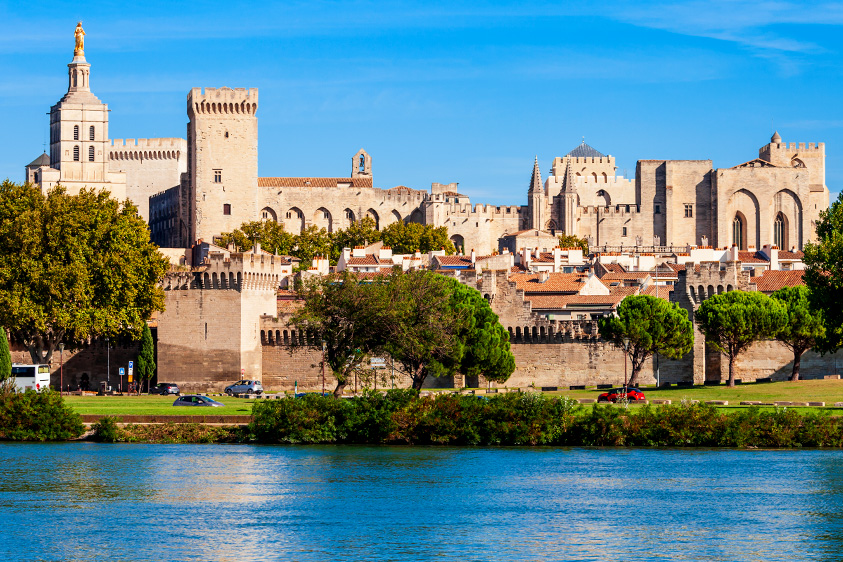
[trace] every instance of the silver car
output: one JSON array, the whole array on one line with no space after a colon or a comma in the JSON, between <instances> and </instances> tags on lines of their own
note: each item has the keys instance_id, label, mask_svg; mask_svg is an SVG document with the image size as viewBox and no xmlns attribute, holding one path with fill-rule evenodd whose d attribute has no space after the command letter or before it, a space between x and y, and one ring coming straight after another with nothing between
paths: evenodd
<instances>
[{"instance_id":1,"label":"silver car","mask_svg":"<svg viewBox=\"0 0 843 562\"><path fill-rule=\"evenodd\" d=\"M240 394L262 394L263 390L261 382L257 380L241 380L224 388L225 393L229 395Z\"/></svg>"},{"instance_id":2,"label":"silver car","mask_svg":"<svg viewBox=\"0 0 843 562\"><path fill-rule=\"evenodd\" d=\"M190 395L179 396L174 402L172 406L195 406L218 407L224 406L224 404L216 401L211 398L206 396Z\"/></svg>"}]
</instances>

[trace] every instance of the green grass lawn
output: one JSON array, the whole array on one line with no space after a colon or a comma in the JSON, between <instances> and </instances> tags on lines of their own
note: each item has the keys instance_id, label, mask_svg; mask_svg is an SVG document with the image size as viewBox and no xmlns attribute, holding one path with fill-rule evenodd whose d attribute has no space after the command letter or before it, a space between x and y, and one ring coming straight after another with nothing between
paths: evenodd
<instances>
[{"instance_id":1,"label":"green grass lawn","mask_svg":"<svg viewBox=\"0 0 843 562\"><path fill-rule=\"evenodd\" d=\"M843 402L843 380L809 380L796 382L756 383L739 385L732 388L725 386L697 386L689 388L677 388L661 389L643 386L639 388L645 393L648 400L661 399L669 399L676 403L683 399L704 401L715 400L728 400L730 405L737 404L741 401L761 401L765 402L782 401L797 401L801 402L816 401L825 402L827 406L832 406L836 402ZM573 398L595 398L605 390L590 389L584 391L561 390L555 393Z\"/></svg>"},{"instance_id":2,"label":"green grass lawn","mask_svg":"<svg viewBox=\"0 0 843 562\"><path fill-rule=\"evenodd\" d=\"M229 397L213 397L226 405L222 407L176 407L172 405L176 398L172 396L149 395L151 396L65 396L65 401L79 414L113 415L111 416L127 415L251 415L251 409L253 400Z\"/></svg>"}]
</instances>

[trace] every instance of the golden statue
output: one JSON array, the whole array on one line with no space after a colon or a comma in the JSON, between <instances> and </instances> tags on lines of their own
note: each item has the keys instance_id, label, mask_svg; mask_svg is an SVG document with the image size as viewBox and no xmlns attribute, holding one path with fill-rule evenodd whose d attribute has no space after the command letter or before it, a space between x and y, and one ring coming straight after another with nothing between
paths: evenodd
<instances>
[{"instance_id":1,"label":"golden statue","mask_svg":"<svg viewBox=\"0 0 843 562\"><path fill-rule=\"evenodd\" d=\"M85 33L82 27L82 23L78 21L75 31L75 44L74 55L84 55L84 39Z\"/></svg>"}]
</instances>

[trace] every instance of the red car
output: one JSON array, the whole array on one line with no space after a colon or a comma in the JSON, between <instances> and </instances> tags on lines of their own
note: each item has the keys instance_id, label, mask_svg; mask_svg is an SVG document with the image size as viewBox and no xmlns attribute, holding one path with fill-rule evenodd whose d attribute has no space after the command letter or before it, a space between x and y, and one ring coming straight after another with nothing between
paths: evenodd
<instances>
[{"instance_id":1,"label":"red car","mask_svg":"<svg viewBox=\"0 0 843 562\"><path fill-rule=\"evenodd\" d=\"M600 402L616 402L623 397L624 391L624 387L613 389L599 395L597 400ZM638 401L642 401L646 400L644 393L635 387L626 387L626 393L627 399L631 402Z\"/></svg>"}]
</instances>

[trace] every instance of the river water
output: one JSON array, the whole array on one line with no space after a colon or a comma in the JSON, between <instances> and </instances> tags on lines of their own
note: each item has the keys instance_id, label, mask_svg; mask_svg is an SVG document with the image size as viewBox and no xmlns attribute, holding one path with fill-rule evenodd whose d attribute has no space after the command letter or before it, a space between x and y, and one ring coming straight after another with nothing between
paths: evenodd
<instances>
[{"instance_id":1,"label":"river water","mask_svg":"<svg viewBox=\"0 0 843 562\"><path fill-rule=\"evenodd\" d=\"M696 561L843 560L843 451L812 451L538 448L450 448L330 446L27 444L0 444L0 560L88 561L407 560L691 560Z\"/></svg>"}]
</instances>

